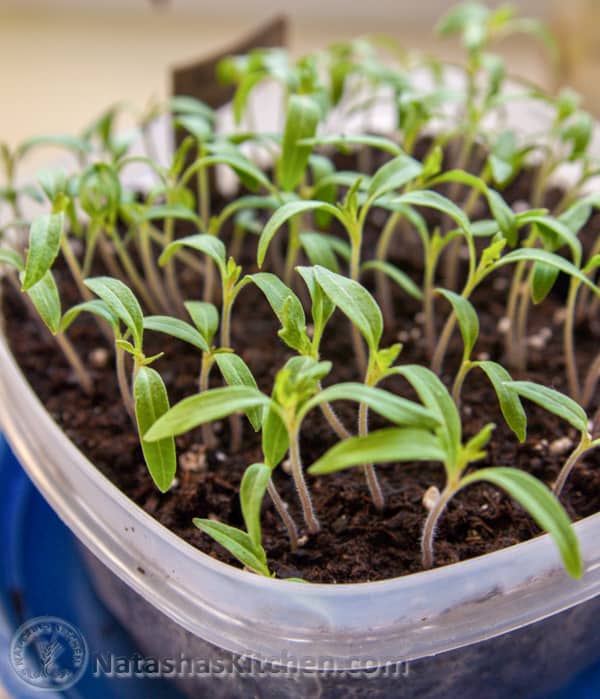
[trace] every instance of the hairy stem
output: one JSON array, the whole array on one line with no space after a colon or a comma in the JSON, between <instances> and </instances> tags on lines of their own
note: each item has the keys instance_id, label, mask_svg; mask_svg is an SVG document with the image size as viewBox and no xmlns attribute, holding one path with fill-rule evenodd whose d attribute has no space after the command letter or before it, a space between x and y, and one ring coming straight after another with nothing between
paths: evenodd
<instances>
[{"instance_id":1,"label":"hairy stem","mask_svg":"<svg viewBox=\"0 0 600 699\"><path fill-rule=\"evenodd\" d=\"M166 264L165 273L165 279L168 295L172 306L176 314L181 317L185 316L185 308L176 273L176 263L174 259L170 259ZM174 237L174 220L171 218L165 220L164 237L165 247L173 241Z\"/></svg>"},{"instance_id":2,"label":"hairy stem","mask_svg":"<svg viewBox=\"0 0 600 699\"><path fill-rule=\"evenodd\" d=\"M199 387L200 393L206 392L209 388L209 378L214 359L211 353L203 352L202 354L201 371L199 381ZM216 440L213 429L212 423L208 422L202 425L202 438L206 448L211 449L216 448Z\"/></svg>"},{"instance_id":3,"label":"hairy stem","mask_svg":"<svg viewBox=\"0 0 600 699\"><path fill-rule=\"evenodd\" d=\"M272 479L270 479L267 485L267 490L276 510L283 522L286 528L290 542L290 549L294 552L298 547L298 532L297 527L292 517L289 513L286 505L276 488L276 487Z\"/></svg>"},{"instance_id":4,"label":"hairy stem","mask_svg":"<svg viewBox=\"0 0 600 699\"><path fill-rule=\"evenodd\" d=\"M424 333L427 352L430 359L434 355L436 343L435 322L434 284L435 268L435 261L429 260L430 255L426 254L423 288Z\"/></svg>"},{"instance_id":5,"label":"hairy stem","mask_svg":"<svg viewBox=\"0 0 600 699\"><path fill-rule=\"evenodd\" d=\"M472 364L467 357L463 357L463 360L455 378L452 389L452 397L458 409L460 409L461 393L463 384L466 377L472 366Z\"/></svg>"},{"instance_id":6,"label":"hairy stem","mask_svg":"<svg viewBox=\"0 0 600 699\"><path fill-rule=\"evenodd\" d=\"M116 372L119 390L125 407L134 425L136 425L135 409L134 402L127 376L127 371L125 366L126 352L116 344L115 349Z\"/></svg>"},{"instance_id":7,"label":"hairy stem","mask_svg":"<svg viewBox=\"0 0 600 699\"><path fill-rule=\"evenodd\" d=\"M561 469L553 487L553 491L556 496L559 497L570 474L578 461L590 447L590 440L588 435L584 434L575 450L571 454Z\"/></svg>"},{"instance_id":8,"label":"hairy stem","mask_svg":"<svg viewBox=\"0 0 600 699\"><path fill-rule=\"evenodd\" d=\"M118 233L115 230L111 238L118 255L121 263L127 275L127 285L133 286L135 290L151 313L158 314L160 310L156 302L151 296L145 283L135 266Z\"/></svg>"},{"instance_id":9,"label":"hairy stem","mask_svg":"<svg viewBox=\"0 0 600 699\"><path fill-rule=\"evenodd\" d=\"M592 400L597 382L600 377L600 352L595 358L590 367L585 378L581 401L581 404L584 409L588 408Z\"/></svg>"},{"instance_id":10,"label":"hairy stem","mask_svg":"<svg viewBox=\"0 0 600 699\"><path fill-rule=\"evenodd\" d=\"M453 487L446 485L439 498L429 512L424 525L421 544L422 562L422 567L427 570L433 566L434 558L434 540L438 521L446 507L448 502L456 491Z\"/></svg>"},{"instance_id":11,"label":"hairy stem","mask_svg":"<svg viewBox=\"0 0 600 699\"><path fill-rule=\"evenodd\" d=\"M86 394L91 396L94 392L93 382L79 355L70 341L65 334L58 332L55 336L57 343L63 352L76 375L79 383Z\"/></svg>"},{"instance_id":12,"label":"hairy stem","mask_svg":"<svg viewBox=\"0 0 600 699\"><path fill-rule=\"evenodd\" d=\"M148 283L149 289L155 300L164 312L168 312L170 310L167 302L167 298L161 278L156 267L155 260L152 250L152 244L148 232L148 224L143 224L139 230L139 234L137 238L141 261L145 278Z\"/></svg>"},{"instance_id":13,"label":"hairy stem","mask_svg":"<svg viewBox=\"0 0 600 699\"><path fill-rule=\"evenodd\" d=\"M357 327L352 323L351 328L352 339L354 351L358 369L361 374L365 374L367 367L367 355L362 337ZM351 254L350 273L351 277L354 281L359 282L360 272L360 242L355 242L355 237L351 236L352 250Z\"/></svg>"},{"instance_id":14,"label":"hairy stem","mask_svg":"<svg viewBox=\"0 0 600 699\"><path fill-rule=\"evenodd\" d=\"M441 372L443 363L449 342L456 323L456 316L453 311L448 317L445 323L438 341L431 363L431 368L433 372L439 375Z\"/></svg>"},{"instance_id":15,"label":"hairy stem","mask_svg":"<svg viewBox=\"0 0 600 699\"><path fill-rule=\"evenodd\" d=\"M581 402L581 392L577 367L574 343L574 331L575 311L577 295L579 284L576 279L572 277L570 283L566 307L566 313L564 325L564 346L566 370L570 396L577 402Z\"/></svg>"},{"instance_id":16,"label":"hairy stem","mask_svg":"<svg viewBox=\"0 0 600 699\"><path fill-rule=\"evenodd\" d=\"M385 499L373 464L364 464L363 469L371 497L376 508L381 511L385 506ZM359 436L364 437L368 436L368 407L365 403L361 403L359 407Z\"/></svg>"},{"instance_id":17,"label":"hairy stem","mask_svg":"<svg viewBox=\"0 0 600 699\"><path fill-rule=\"evenodd\" d=\"M379 269L376 273L376 289L385 323L389 325L393 324L393 309L391 285L387 275ZM389 216L378 240L376 251L376 259L382 263L386 260L391 239L396 229L400 216L400 212L396 212Z\"/></svg>"},{"instance_id":18,"label":"hairy stem","mask_svg":"<svg viewBox=\"0 0 600 699\"><path fill-rule=\"evenodd\" d=\"M299 429L294 425L289 428L290 448L289 452L292 468L292 473L301 504L303 512L304 519L310 533L314 534L320 531L320 525L318 520L315 515L310 495L305 480L301 459L299 445Z\"/></svg>"},{"instance_id":19,"label":"hairy stem","mask_svg":"<svg viewBox=\"0 0 600 699\"><path fill-rule=\"evenodd\" d=\"M515 366L521 370L525 369L527 362L527 325L530 302L530 297L529 290L531 286L534 267L531 267L529 272L527 281L522 285L519 297L519 305L517 315L517 324L515 338L514 356Z\"/></svg>"}]
</instances>

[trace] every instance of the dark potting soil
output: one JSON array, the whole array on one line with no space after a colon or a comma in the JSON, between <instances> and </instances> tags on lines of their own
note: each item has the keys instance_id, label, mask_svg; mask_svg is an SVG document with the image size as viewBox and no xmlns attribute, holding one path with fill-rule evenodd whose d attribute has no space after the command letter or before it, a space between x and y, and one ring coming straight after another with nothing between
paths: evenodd
<instances>
[{"instance_id":1,"label":"dark potting soil","mask_svg":"<svg viewBox=\"0 0 600 699\"><path fill-rule=\"evenodd\" d=\"M239 564L219 545L192 525L193 517L209 517L242 527L238 488L245 467L262 458L259 438L245 419L242 451L231 454L228 420L214 424L219 446L211 451L205 450L199 429L177 438L180 469L174 486L164 496L155 488L146 470L135 431L119 398L111 348L90 316L81 316L68 333L90 370L96 387L94 397L84 396L51 336L30 316L22 298L5 281L3 303L7 338L19 365L48 410L70 439L111 481L154 518L193 545L212 556L235 566ZM372 507L361 468L323 477L307 477L322 530L291 553L285 529L267 497L263 513L263 540L271 569L281 577L297 576L313 582L335 583L373 581L420 571L420 535L426 512L421 500L429 485L443 486L444 476L440 463L386 464L377 468L387 502L384 513ZM512 466L524 469L551 485L568 453L558 449L565 437L576 443L575 430L535 405L527 403L528 437L522 445L505 425L494 392L481 373L472 371L464 384L462 411L465 437L469 437L490 421L497 424L485 459L476 466ZM441 519L435 545L436 565L449 564L521 542L540 533L533 521L513 500L492 486L475 485L458 494ZM233 346L251 368L261 389L270 394L275 373L292 354L277 336L278 325L265 299L253 285L244 288L235 305L232 329ZM560 279L551 295L530 313L527 370L511 374L566 391L561 318L565 285ZM473 297L482 328L473 356L503 362L504 337L498 326L504 313L511 271L506 268L490 276ZM167 383L171 405L196 391L201 357L188 345L147 332L146 353L165 352L154 365ZM419 304L394 289L394 328L387 328L385 343L404 342L400 362L427 364ZM587 454L572 473L561 499L574 521L600 510L600 453ZM328 325L323 344L323 358L333 360L333 370L324 383L361 379L354 364L348 321L337 311ZM304 422L301 445L302 457L307 467L337 440L320 412L314 410ZM590 366L600 347L600 318L577 326L577 362L582 373ZM416 279L421 279L419 242L413 237L397 233L390 258ZM297 496L285 465L275 470L274 481L300 528L305 534ZM61 259L55 267L65 309L81 300ZM503 193L509 203L528 200L533 174L525 172ZM365 235L364 259L370 258L386 215L374 210ZM197 274L182 266L179 273L186 298L200 298L203 283ZM457 330L444 365L444 380L450 384L460 360L462 346ZM247 274L255 271L255 238L250 236L239 260ZM349 429L356 423L356 407L341 402L335 407ZM600 222L596 214L580 236L588 250ZM383 385L399 394L414 398L407 384L396 378ZM449 309L440 299L436 304L439 328ZM557 201L562 193L550 191L547 204ZM371 429L386 424L373 415ZM212 386L221 385L217 370L213 371ZM423 211L430 225L440 219ZM487 215L481 202L475 218ZM214 211L225 205L223 201L214 201ZM364 283L370 287L375 281L368 275ZM454 192L459 203L464 192ZM597 394L590 409L597 409Z\"/></svg>"}]
</instances>

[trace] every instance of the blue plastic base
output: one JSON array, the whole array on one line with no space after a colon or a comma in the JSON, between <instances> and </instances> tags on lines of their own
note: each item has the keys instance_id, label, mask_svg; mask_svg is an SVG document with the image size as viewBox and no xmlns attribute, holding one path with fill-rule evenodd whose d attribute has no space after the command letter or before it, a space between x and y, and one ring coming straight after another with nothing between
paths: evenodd
<instances>
[{"instance_id":1,"label":"blue plastic base","mask_svg":"<svg viewBox=\"0 0 600 699\"><path fill-rule=\"evenodd\" d=\"M0 679L13 699L65 698L74 699L117 699L179 699L179 694L167 681L152 679L112 679L105 676L93 677L91 665L79 683L70 689L59 693L43 692L28 688L14 673L8 662L8 649L15 630L24 622L36 616L55 616L65 619L80 629L87 641L91 654L109 652L118 656L131 657L139 653L134 643L96 597L81 560L81 554L74 537L43 499L13 456L4 439L0 436ZM583 673L568 687L546 699L597 699L600 694L600 664Z\"/></svg>"}]
</instances>

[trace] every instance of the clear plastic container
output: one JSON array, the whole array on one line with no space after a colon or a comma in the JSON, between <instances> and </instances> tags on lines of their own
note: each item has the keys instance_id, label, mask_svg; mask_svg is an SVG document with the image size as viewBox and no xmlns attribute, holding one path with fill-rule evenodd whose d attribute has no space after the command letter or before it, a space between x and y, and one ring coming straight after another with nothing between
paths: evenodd
<instances>
[{"instance_id":1,"label":"clear plastic container","mask_svg":"<svg viewBox=\"0 0 600 699\"><path fill-rule=\"evenodd\" d=\"M296 659L296 665L312 666L323 661L338 671L298 675L291 684L288 676L229 676L227 681L210 684L210 696L289 696L359 696L480 697L533 696L557 687L585 665L600 657L600 596L600 513L575 524L585 563L584 579L574 582L564 572L555 546L548 535L478 558L405 577L372 583L331 585L296 583L260 577L216 561L178 538L128 499L77 450L44 409L18 368L4 341L0 338L0 424L21 463L50 504L92 555L87 558L100 596L137 639L144 651L157 657L233 658L241 655L265 659ZM351 677L339 671L408 662L408 672L390 678L359 675ZM513 109L511 122L539 129L540 121L549 118L535 104L525 110ZM199 678L181 685L197 696L203 680Z\"/></svg>"},{"instance_id":2,"label":"clear plastic container","mask_svg":"<svg viewBox=\"0 0 600 699\"><path fill-rule=\"evenodd\" d=\"M50 417L22 375L4 341L0 341L0 423L19 460L50 504L91 553L104 565L91 564L100 595L149 652L163 657L177 651L200 659L211 647L211 653L226 651L266 659L287 657L329 659L336 669L412 661L410 668L422 668L417 676L436 691L452 678L453 688L466 679L489 678L490 667L496 666L494 682L485 697L495 696L500 674L509 666L507 681L529 685L535 670L543 670L543 676L557 684L598 655L598 625L590 607L600 607L599 601L583 604L600 593L600 514L575 524L585 562L585 576L578 582L565 575L555 546L548 535L476 559L396 579L371 583L334 585L296 583L260 577L216 561L178 538L128 499L82 455ZM549 620L554 632L547 630L546 618L572 608L571 613ZM407 688L415 679L414 672L402 681ZM275 681L269 677L254 680L259 683ZM367 679L355 680L374 689ZM324 677L334 683L335 673ZM422 686L420 696L429 695Z\"/></svg>"}]
</instances>

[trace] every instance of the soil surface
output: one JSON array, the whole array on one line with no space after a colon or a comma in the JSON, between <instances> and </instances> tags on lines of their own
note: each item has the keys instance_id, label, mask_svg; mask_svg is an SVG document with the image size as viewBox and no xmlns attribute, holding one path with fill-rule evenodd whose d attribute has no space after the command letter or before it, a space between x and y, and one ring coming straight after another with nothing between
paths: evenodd
<instances>
[{"instance_id":1,"label":"soil surface","mask_svg":"<svg viewBox=\"0 0 600 699\"><path fill-rule=\"evenodd\" d=\"M118 395L112 350L91 317L82 315L68 333L93 375L96 391L91 399L82 393L52 337L29 312L21 297L5 281L3 303L7 337L20 366L49 411L73 442L102 472L143 509L188 542L212 556L235 566L239 564L219 545L192 525L192 517L212 517L236 526L243 526L237 491L245 466L261 459L260 440L245 419L242 451L231 454L228 420L214 424L219 448L206 451L199 429L176 439L180 466L173 488L163 496L154 486L146 470L136 434ZM267 496L263 514L263 540L271 569L281 577L297 576L313 582L362 582L396 577L420 570L420 536L426 513L421 497L430 485L443 486L444 474L440 463L380 465L377 469L388 504L382 514L372 507L361 468L323 477L307 477L322 529L295 552L290 552L286 532ZM560 450L578 437L569 425L528 402L528 438L521 445L503 421L494 392L481 372L472 371L464 384L462 408L466 438L491 421L497 424L484 465L521 467L551 485L568 453ZM460 493L450 504L440 523L435 545L436 565L446 565L521 542L540 533L531 519L512 499L493 487L477 484ZM234 310L232 334L234 348L250 366L262 390L270 393L275 373L292 354L277 336L278 323L260 292L251 284L240 293ZM562 337L565 280L560 279L549 297L530 311L527 371L512 371L513 378L527 378L566 392ZM472 298L480 316L481 332L473 357L503 361L504 337L501 330L511 269L505 268L489 277ZM171 404L196 392L201 358L189 345L147 332L147 354L164 351L164 356L154 364L167 383ZM386 329L385 342L403 341L400 363L427 363L419 304L397 290L394 297L395 322ZM574 470L561 499L574 521L600 510L600 454L588 454ZM333 360L333 369L325 383L362 379L355 368L348 321L337 311L328 325L323 345L323 358ZM314 410L303 424L301 454L307 467L337 440L320 412ZM398 232L394 240L391 259L420 282L422 273L418 238ZM590 366L600 347L600 318L577 326L577 359L581 373ZM274 472L274 481L300 528L305 533L297 497L285 464ZM61 259L54 270L62 293L64 310L81 300ZM533 173L525 171L503 194L512 205L528 201ZM374 211L369 220L363 252L365 260L373 256L377 236L386 219L382 211ZM457 331L444 364L444 380L450 385L461 357L462 345ZM200 298L203 284L197 273L182 267L179 272L186 298ZM247 274L255 271L255 236L249 236L239 261ZM356 424L355 406L339 403L338 413L350 430ZM580 236L588 250L600 222L596 214ZM384 386L402 395L414 397L406 383L396 378ZM447 304L436 301L439 327L447 314ZM553 206L562 193L550 191L546 205ZM222 385L216 368L212 376L212 386ZM474 219L487 215L480 202ZM371 429L386 424L372 416ZM440 220L424 211L430 225ZM217 212L225 202L215 201L212 208ZM339 160L341 169L355 164L351 162ZM369 274L364 281L371 289L374 281ZM465 192L454 192L460 204ZM596 394L590 414L599 406ZM93 273L105 273L100 264Z\"/></svg>"}]
</instances>

